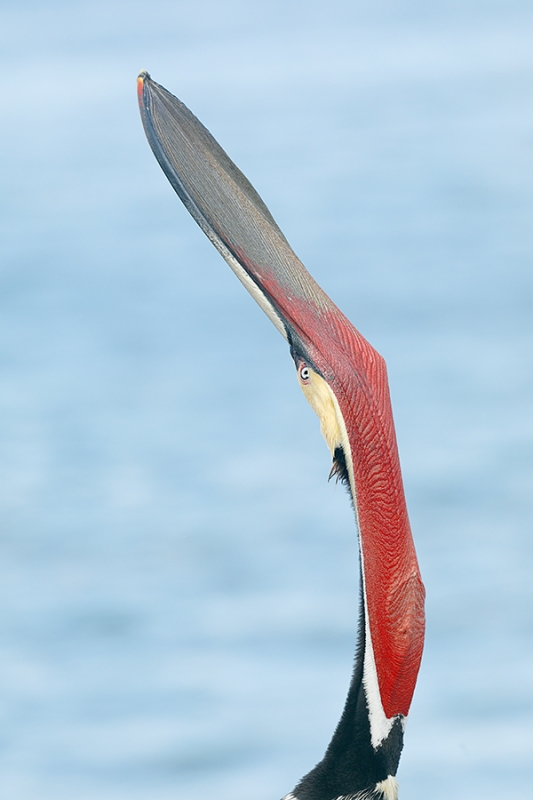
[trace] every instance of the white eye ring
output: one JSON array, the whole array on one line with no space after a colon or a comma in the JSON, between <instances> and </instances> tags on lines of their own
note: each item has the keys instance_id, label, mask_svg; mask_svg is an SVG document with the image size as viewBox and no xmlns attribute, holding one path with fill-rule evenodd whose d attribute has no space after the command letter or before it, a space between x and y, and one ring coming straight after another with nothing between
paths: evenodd
<instances>
[{"instance_id":1,"label":"white eye ring","mask_svg":"<svg viewBox=\"0 0 533 800\"><path fill-rule=\"evenodd\" d=\"M303 383L307 383L309 381L310 377L310 371L308 367L304 365L300 367L299 374L300 379Z\"/></svg>"}]
</instances>

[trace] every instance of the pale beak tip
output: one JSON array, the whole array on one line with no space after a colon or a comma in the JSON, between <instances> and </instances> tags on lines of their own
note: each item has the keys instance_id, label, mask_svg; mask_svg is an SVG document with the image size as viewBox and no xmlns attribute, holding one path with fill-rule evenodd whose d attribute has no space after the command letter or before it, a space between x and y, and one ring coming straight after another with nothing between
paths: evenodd
<instances>
[{"instance_id":1,"label":"pale beak tip","mask_svg":"<svg viewBox=\"0 0 533 800\"><path fill-rule=\"evenodd\" d=\"M141 82L142 82L146 79L150 79L150 75L147 70L142 69L139 73L137 80Z\"/></svg>"}]
</instances>

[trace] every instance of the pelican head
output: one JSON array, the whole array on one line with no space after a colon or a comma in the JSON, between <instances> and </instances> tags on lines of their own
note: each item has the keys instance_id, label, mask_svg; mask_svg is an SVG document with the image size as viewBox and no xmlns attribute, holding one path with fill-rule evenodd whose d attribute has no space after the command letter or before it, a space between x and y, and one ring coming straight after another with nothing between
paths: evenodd
<instances>
[{"instance_id":1,"label":"pelican head","mask_svg":"<svg viewBox=\"0 0 533 800\"><path fill-rule=\"evenodd\" d=\"M403 744L404 729L417 678L424 641L424 592L411 533L401 474L385 362L317 284L294 253L260 196L198 119L176 98L143 71L138 77L138 96L145 133L155 156L184 205L288 343L302 391L320 419L321 430L333 459L332 471L347 484L355 512L360 547L361 603L359 638L354 672L342 716L322 761L302 779L284 800L356 800L366 798L393 800L397 797L396 773Z\"/></svg>"}]
</instances>

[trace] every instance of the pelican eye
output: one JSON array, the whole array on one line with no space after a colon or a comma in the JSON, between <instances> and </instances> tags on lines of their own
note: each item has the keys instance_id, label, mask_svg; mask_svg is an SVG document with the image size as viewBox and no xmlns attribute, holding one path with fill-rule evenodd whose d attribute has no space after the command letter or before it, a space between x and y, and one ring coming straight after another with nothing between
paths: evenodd
<instances>
[{"instance_id":1,"label":"pelican eye","mask_svg":"<svg viewBox=\"0 0 533 800\"><path fill-rule=\"evenodd\" d=\"M308 382L310 378L310 371L308 367L304 365L302 365L299 370L299 374L300 380L304 383L308 383Z\"/></svg>"}]
</instances>

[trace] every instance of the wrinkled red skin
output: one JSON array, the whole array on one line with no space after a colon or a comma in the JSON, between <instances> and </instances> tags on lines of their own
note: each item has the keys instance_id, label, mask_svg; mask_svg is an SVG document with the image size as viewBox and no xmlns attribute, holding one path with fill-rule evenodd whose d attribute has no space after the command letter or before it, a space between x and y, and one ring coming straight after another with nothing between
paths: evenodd
<instances>
[{"instance_id":1,"label":"wrinkled red skin","mask_svg":"<svg viewBox=\"0 0 533 800\"><path fill-rule=\"evenodd\" d=\"M354 501L360 536L366 605L382 704L386 717L408 714L422 657L425 626L424 606L425 592L419 569L406 506L388 384L385 361L328 298L325 309L291 293L262 269L260 285L304 347L311 362L328 383L339 403L350 443L355 489ZM259 271L255 265L247 264L244 254L238 253L239 259L256 279Z\"/></svg>"}]
</instances>

